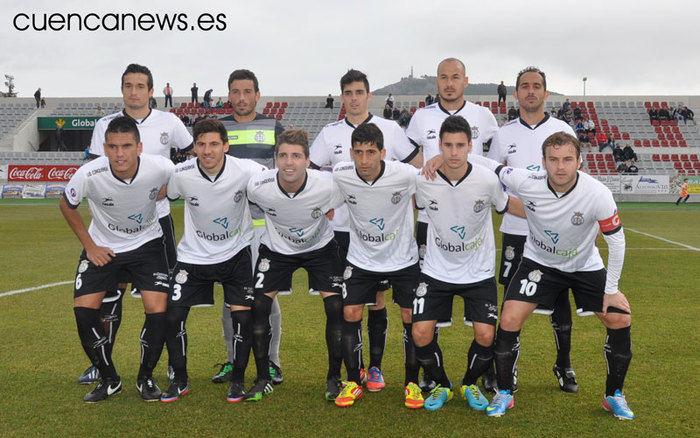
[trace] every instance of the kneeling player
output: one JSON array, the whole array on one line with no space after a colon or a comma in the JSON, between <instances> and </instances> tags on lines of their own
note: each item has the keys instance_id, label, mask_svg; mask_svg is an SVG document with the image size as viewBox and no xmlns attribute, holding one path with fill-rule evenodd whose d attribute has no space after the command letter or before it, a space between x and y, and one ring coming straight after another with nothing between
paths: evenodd
<instances>
[{"instance_id":1,"label":"kneeling player","mask_svg":"<svg viewBox=\"0 0 700 438\"><path fill-rule=\"evenodd\" d=\"M170 200L182 198L185 202L184 234L177 247L178 259L171 280L172 289L167 312L167 346L174 377L169 388L161 397L162 402L172 402L189 391L186 363L187 335L185 324L191 306L208 306L214 304L213 295L214 281L223 285L224 299L229 308L235 334L232 347L234 354L232 377L227 398L230 403L242 400L244 375L252 344L252 268L250 246L253 233L253 226L245 191L251 176L259 174L267 168L251 160L239 159L225 154L229 148L227 130L217 119L204 119L194 125L195 151L198 156L178 165L166 188Z\"/></svg>"},{"instance_id":2,"label":"kneeling player","mask_svg":"<svg viewBox=\"0 0 700 438\"><path fill-rule=\"evenodd\" d=\"M159 400L162 394L151 374L161 354L165 338L165 324L168 290L168 270L162 237L163 233L157 219L156 200L162 196L162 189L172 173L173 163L160 156L141 154L142 146L136 122L128 117L117 117L110 122L105 133L104 155L82 166L71 179L60 202L61 211L84 248L76 274L74 294L74 310L81 343L88 357L100 372L101 380L95 388L85 396L84 402L98 402L121 391L121 380L112 361L107 335L100 319L100 307L106 290L116 289L119 272L123 269L130 274L136 287L141 289L146 317L141 334L142 358L137 380L137 388L145 401ZM87 199L93 218L87 231L77 208L83 198Z\"/></svg>"},{"instance_id":3,"label":"kneeling player","mask_svg":"<svg viewBox=\"0 0 700 438\"><path fill-rule=\"evenodd\" d=\"M308 271L309 287L319 292L323 298L326 317L326 339L329 363L325 396L328 401L335 400L340 391L340 367L342 362L341 339L342 322L341 275L342 271L337 244L334 239L332 227L325 214L332 209L332 185L328 173L309 169L309 150L307 133L300 130L287 130L278 137L275 151L277 169L266 171L251 180L248 185L248 198L265 212L266 232L262 235L255 275L255 293L253 335L257 376L254 386L244 395L244 400L257 401L273 390L268 369L269 360L270 326L269 318L273 299L280 290L286 290L291 282L294 271L301 267Z\"/></svg>"},{"instance_id":4,"label":"kneeling player","mask_svg":"<svg viewBox=\"0 0 700 438\"><path fill-rule=\"evenodd\" d=\"M428 217L427 244L421 278L413 304L413 335L418 360L437 385L425 403L425 409L436 410L452 398L452 386L445 372L441 351L434 333L438 321L451 321L453 297L460 296L465 302L464 322L474 328L474 338L469 349L466 372L459 392L473 409L485 410L489 403L477 386L477 380L488 368L493 358L493 345L498 309L495 275L495 250L491 214L492 204L500 215L516 205L522 215L522 205L517 199L511 204L498 179L489 169L468 162L468 154L472 147L470 126L462 116L450 116L442 123L439 134L443 164L437 171L438 178L431 181L419 176L417 181L416 204L424 207ZM418 388L411 385L415 407L419 407L422 397Z\"/></svg>"}]
</instances>

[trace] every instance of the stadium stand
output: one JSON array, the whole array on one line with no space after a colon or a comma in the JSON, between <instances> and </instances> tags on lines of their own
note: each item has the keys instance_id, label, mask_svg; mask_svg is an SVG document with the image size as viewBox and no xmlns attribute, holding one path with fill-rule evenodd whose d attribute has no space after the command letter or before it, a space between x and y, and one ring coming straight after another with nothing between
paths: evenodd
<instances>
[{"instance_id":1,"label":"stadium stand","mask_svg":"<svg viewBox=\"0 0 700 438\"><path fill-rule=\"evenodd\" d=\"M22 103L8 103L2 102L0 105L0 140L6 135L12 132L14 128L20 124L31 114L36 110L35 106L28 102Z\"/></svg>"}]
</instances>

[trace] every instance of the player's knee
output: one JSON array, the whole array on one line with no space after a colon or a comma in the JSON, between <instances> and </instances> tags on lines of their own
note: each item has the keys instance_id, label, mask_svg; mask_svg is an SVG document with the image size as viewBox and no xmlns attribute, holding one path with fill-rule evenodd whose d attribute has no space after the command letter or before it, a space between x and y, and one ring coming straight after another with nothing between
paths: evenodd
<instances>
[{"instance_id":1,"label":"player's knee","mask_svg":"<svg viewBox=\"0 0 700 438\"><path fill-rule=\"evenodd\" d=\"M362 310L363 310L362 306L344 306L343 311L343 316L346 321L350 322L354 322L361 321L362 317Z\"/></svg>"},{"instance_id":2,"label":"player's knee","mask_svg":"<svg viewBox=\"0 0 700 438\"><path fill-rule=\"evenodd\" d=\"M489 325L488 327L480 327L474 326L474 338L477 343L482 346L486 347L492 345L495 337L495 327Z\"/></svg>"},{"instance_id":3,"label":"player's knee","mask_svg":"<svg viewBox=\"0 0 700 438\"><path fill-rule=\"evenodd\" d=\"M328 321L336 322L340 322L342 318L343 312L343 308L342 299L339 294L335 294L327 296L323 300L324 304L324 308L326 315Z\"/></svg>"},{"instance_id":4,"label":"player's knee","mask_svg":"<svg viewBox=\"0 0 700 438\"><path fill-rule=\"evenodd\" d=\"M408 308L403 308L401 309L402 321L405 323L411 323L412 321L412 309Z\"/></svg>"},{"instance_id":5,"label":"player's knee","mask_svg":"<svg viewBox=\"0 0 700 438\"><path fill-rule=\"evenodd\" d=\"M419 347L422 347L429 344L433 339L435 331L433 326L429 323L414 323L412 326L412 335L415 345Z\"/></svg>"},{"instance_id":6,"label":"player's knee","mask_svg":"<svg viewBox=\"0 0 700 438\"><path fill-rule=\"evenodd\" d=\"M500 326L503 330L510 331L517 331L521 329L523 321L521 321L517 314L513 312L507 312L505 309L501 315Z\"/></svg>"},{"instance_id":7,"label":"player's knee","mask_svg":"<svg viewBox=\"0 0 700 438\"><path fill-rule=\"evenodd\" d=\"M631 314L626 314L614 312L608 312L603 318L603 322L606 328L614 329L618 329L627 327L631 325Z\"/></svg>"}]
</instances>

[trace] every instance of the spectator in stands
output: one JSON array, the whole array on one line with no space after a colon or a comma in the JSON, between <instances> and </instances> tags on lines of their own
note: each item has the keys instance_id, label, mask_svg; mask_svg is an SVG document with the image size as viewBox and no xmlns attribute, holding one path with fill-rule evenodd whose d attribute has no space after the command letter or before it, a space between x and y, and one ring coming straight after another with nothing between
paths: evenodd
<instances>
[{"instance_id":1,"label":"spectator in stands","mask_svg":"<svg viewBox=\"0 0 700 438\"><path fill-rule=\"evenodd\" d=\"M46 102L44 98L42 97L40 100L40 106L41 108L45 108L46 106Z\"/></svg>"},{"instance_id":2,"label":"spectator in stands","mask_svg":"<svg viewBox=\"0 0 700 438\"><path fill-rule=\"evenodd\" d=\"M563 104L562 108L564 111L565 112L569 110L571 106L571 102L570 104L568 97Z\"/></svg>"},{"instance_id":3,"label":"spectator in stands","mask_svg":"<svg viewBox=\"0 0 700 438\"><path fill-rule=\"evenodd\" d=\"M223 106L223 102L221 98L219 98L216 104L216 108L221 108Z\"/></svg>"},{"instance_id":4,"label":"spectator in stands","mask_svg":"<svg viewBox=\"0 0 700 438\"><path fill-rule=\"evenodd\" d=\"M399 125L403 127L407 127L409 123L411 116L411 115L406 106L403 106L398 123L399 123Z\"/></svg>"},{"instance_id":5,"label":"spectator in stands","mask_svg":"<svg viewBox=\"0 0 700 438\"><path fill-rule=\"evenodd\" d=\"M607 142L607 138L603 132L599 132L596 138L599 148L599 152L602 152L605 147L609 147L608 143Z\"/></svg>"},{"instance_id":6,"label":"spectator in stands","mask_svg":"<svg viewBox=\"0 0 700 438\"><path fill-rule=\"evenodd\" d=\"M563 110L563 116L562 114L561 120L565 121L567 123L571 123L573 112L570 106L568 108Z\"/></svg>"},{"instance_id":7,"label":"spectator in stands","mask_svg":"<svg viewBox=\"0 0 700 438\"><path fill-rule=\"evenodd\" d=\"M683 117L684 123L687 124L687 120L689 120L693 121L694 119L694 112L686 106L685 105L681 113Z\"/></svg>"},{"instance_id":8,"label":"spectator in stands","mask_svg":"<svg viewBox=\"0 0 700 438\"><path fill-rule=\"evenodd\" d=\"M99 117L104 117L106 114L102 107L99 105L98 104L97 110L95 115Z\"/></svg>"},{"instance_id":9,"label":"spectator in stands","mask_svg":"<svg viewBox=\"0 0 700 438\"><path fill-rule=\"evenodd\" d=\"M326 99L326 103L325 108L333 109L334 103L334 99L330 93L329 93Z\"/></svg>"},{"instance_id":10,"label":"spectator in stands","mask_svg":"<svg viewBox=\"0 0 700 438\"><path fill-rule=\"evenodd\" d=\"M198 88L196 83L193 83L193 85L191 88L191 103L198 103Z\"/></svg>"},{"instance_id":11,"label":"spectator in stands","mask_svg":"<svg viewBox=\"0 0 700 438\"><path fill-rule=\"evenodd\" d=\"M667 109L663 107L659 110L659 119L660 121L663 120L669 121L671 118L668 109Z\"/></svg>"},{"instance_id":12,"label":"spectator in stands","mask_svg":"<svg viewBox=\"0 0 700 438\"><path fill-rule=\"evenodd\" d=\"M579 137L581 134L586 132L586 128L584 123L583 120L578 120L575 125L574 128L574 129Z\"/></svg>"},{"instance_id":13,"label":"spectator in stands","mask_svg":"<svg viewBox=\"0 0 700 438\"><path fill-rule=\"evenodd\" d=\"M574 121L582 121L583 119L582 111L580 107L576 107L573 111L574 119Z\"/></svg>"},{"instance_id":14,"label":"spectator in stands","mask_svg":"<svg viewBox=\"0 0 700 438\"><path fill-rule=\"evenodd\" d=\"M510 109L508 111L508 121L513 120L519 117L518 109L517 111L514 106L515 105L511 105Z\"/></svg>"},{"instance_id":15,"label":"spectator in stands","mask_svg":"<svg viewBox=\"0 0 700 438\"><path fill-rule=\"evenodd\" d=\"M390 106L393 110L394 104L394 98L392 94L390 92L386 101L386 104Z\"/></svg>"},{"instance_id":16,"label":"spectator in stands","mask_svg":"<svg viewBox=\"0 0 700 438\"><path fill-rule=\"evenodd\" d=\"M391 119L392 117L392 110L391 108L387 103L383 111L383 117L386 119Z\"/></svg>"},{"instance_id":17,"label":"spectator in stands","mask_svg":"<svg viewBox=\"0 0 700 438\"><path fill-rule=\"evenodd\" d=\"M675 108L672 107L672 117L678 122L679 122L683 119L682 112L682 108L679 107Z\"/></svg>"},{"instance_id":18,"label":"spectator in stands","mask_svg":"<svg viewBox=\"0 0 700 438\"><path fill-rule=\"evenodd\" d=\"M623 150L623 154L624 160L637 160L638 158L632 147L630 146L629 142L627 142Z\"/></svg>"},{"instance_id":19,"label":"spectator in stands","mask_svg":"<svg viewBox=\"0 0 700 438\"><path fill-rule=\"evenodd\" d=\"M649 110L649 114L650 122L652 125L654 120L659 121L659 113L657 109L653 107Z\"/></svg>"},{"instance_id":20,"label":"spectator in stands","mask_svg":"<svg viewBox=\"0 0 700 438\"><path fill-rule=\"evenodd\" d=\"M498 84L497 90L498 98L498 104L500 105L501 101L506 102L506 99L507 89L502 80L499 86Z\"/></svg>"},{"instance_id":21,"label":"spectator in stands","mask_svg":"<svg viewBox=\"0 0 700 438\"><path fill-rule=\"evenodd\" d=\"M596 126L592 119L588 119L585 123L586 131L589 136L595 136L596 132Z\"/></svg>"},{"instance_id":22,"label":"spectator in stands","mask_svg":"<svg viewBox=\"0 0 700 438\"><path fill-rule=\"evenodd\" d=\"M41 88L39 87L34 94L34 97L36 101L36 108L38 108L40 107L41 95Z\"/></svg>"},{"instance_id":23,"label":"spectator in stands","mask_svg":"<svg viewBox=\"0 0 700 438\"><path fill-rule=\"evenodd\" d=\"M85 148L84 152L83 161L85 161L89 160L90 156L89 145Z\"/></svg>"},{"instance_id":24,"label":"spectator in stands","mask_svg":"<svg viewBox=\"0 0 700 438\"><path fill-rule=\"evenodd\" d=\"M57 151L67 151L67 148L64 141L64 132L62 128L62 125L57 125L57 127L54 133L55 140L57 145Z\"/></svg>"},{"instance_id":25,"label":"spectator in stands","mask_svg":"<svg viewBox=\"0 0 700 438\"><path fill-rule=\"evenodd\" d=\"M681 184L680 193L680 195L677 201L676 200L676 205L679 205L681 202L685 204L689 198L689 191L688 193L689 185L688 178L684 178L682 186Z\"/></svg>"},{"instance_id":26,"label":"spectator in stands","mask_svg":"<svg viewBox=\"0 0 700 438\"><path fill-rule=\"evenodd\" d=\"M167 108L168 104L168 101L170 104L171 109L172 107L172 98L173 92L172 88L168 82L164 88L163 91L165 98L164 108Z\"/></svg>"},{"instance_id":27,"label":"spectator in stands","mask_svg":"<svg viewBox=\"0 0 700 438\"><path fill-rule=\"evenodd\" d=\"M425 102L426 106L431 105L434 101L433 97L429 92L425 99Z\"/></svg>"},{"instance_id":28,"label":"spectator in stands","mask_svg":"<svg viewBox=\"0 0 700 438\"><path fill-rule=\"evenodd\" d=\"M637 166L635 165L635 161L633 160L632 159L631 163L627 169L627 173L630 174L638 174L639 170Z\"/></svg>"},{"instance_id":29,"label":"spectator in stands","mask_svg":"<svg viewBox=\"0 0 700 438\"><path fill-rule=\"evenodd\" d=\"M208 89L205 93L203 97L203 101L202 106L206 107L207 108L211 108L211 103L213 99L211 96L213 89Z\"/></svg>"},{"instance_id":30,"label":"spectator in stands","mask_svg":"<svg viewBox=\"0 0 700 438\"><path fill-rule=\"evenodd\" d=\"M581 131L578 135L579 142L581 142L582 148L586 147L590 148L591 146L590 138L588 134L584 131Z\"/></svg>"},{"instance_id":31,"label":"spectator in stands","mask_svg":"<svg viewBox=\"0 0 700 438\"><path fill-rule=\"evenodd\" d=\"M152 95L149 99L149 108L157 108L157 102L156 100Z\"/></svg>"},{"instance_id":32,"label":"spectator in stands","mask_svg":"<svg viewBox=\"0 0 700 438\"><path fill-rule=\"evenodd\" d=\"M623 161L618 164L616 171L621 174L623 173L627 173L628 169L627 162L626 162Z\"/></svg>"},{"instance_id":33,"label":"spectator in stands","mask_svg":"<svg viewBox=\"0 0 700 438\"><path fill-rule=\"evenodd\" d=\"M392 117L393 120L398 120L400 117L400 111L397 106L396 108L393 108Z\"/></svg>"}]
</instances>

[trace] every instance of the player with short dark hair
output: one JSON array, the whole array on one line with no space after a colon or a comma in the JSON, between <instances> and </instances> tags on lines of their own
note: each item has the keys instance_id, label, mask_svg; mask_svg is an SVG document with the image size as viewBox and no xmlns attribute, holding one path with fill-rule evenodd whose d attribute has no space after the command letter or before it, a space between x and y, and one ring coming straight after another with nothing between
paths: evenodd
<instances>
[{"instance_id":1,"label":"player with short dark hair","mask_svg":"<svg viewBox=\"0 0 700 438\"><path fill-rule=\"evenodd\" d=\"M267 168L251 160L239 159L226 155L229 147L227 131L219 119L202 119L194 125L194 150L197 157L177 165L167 187L167 195L170 200L183 199L185 204L183 237L178 244L178 260L173 271L167 317L167 345L174 376L169 388L161 396L162 402L172 402L189 391L187 368L187 333L185 325L191 307L214 305L213 292L215 281L223 285L224 302L228 307L235 332L232 348L235 353L232 362L232 374L227 401L236 402L242 400L244 375L252 345L252 320L253 286L250 244L253 234L253 226L246 195L246 188L250 179Z\"/></svg>"},{"instance_id":2,"label":"player with short dark hair","mask_svg":"<svg viewBox=\"0 0 700 438\"><path fill-rule=\"evenodd\" d=\"M413 235L413 217L412 196L415 192L415 175L419 172L412 166L395 161L385 161L386 153L382 131L373 123L365 123L357 127L352 133L352 162L340 162L333 168L333 180L337 194L347 203L351 233L344 278L343 303L344 307L343 342L343 356L348 374L348 380L334 403L339 406L350 406L362 396L360 369L360 359L362 355L361 324L364 305L376 304L378 283L387 282L392 285L394 302L400 306L404 328L405 374L405 387L417 381L419 368L415 356L415 350L412 338L411 311L414 290L419 274L417 247Z\"/></svg>"},{"instance_id":3,"label":"player with short dark hair","mask_svg":"<svg viewBox=\"0 0 700 438\"><path fill-rule=\"evenodd\" d=\"M325 214L332 209L332 186L329 174L308 168L309 163L308 146L308 135L303 130L287 130L278 137L275 149L277 169L266 171L250 180L247 188L249 199L265 212L266 232L262 235L258 261L255 270L255 291L253 335L255 360L258 373L254 386L244 395L244 400L257 401L273 390L269 373L270 312L273 300L278 291L286 289L291 282L293 273L299 268L303 268L308 272L309 286L322 295L326 317L326 341L328 352L328 367L325 397L330 401L334 401L340 391L342 312L341 288L342 284L342 269L337 244L333 238L332 227Z\"/></svg>"},{"instance_id":4,"label":"player with short dark hair","mask_svg":"<svg viewBox=\"0 0 700 438\"><path fill-rule=\"evenodd\" d=\"M161 392L151 374L161 354L165 337L165 320L168 292L168 269L161 229L158 219L156 201L160 198L174 166L168 159L155 155L141 154L143 148L134 119L124 116L112 119L106 129L103 147L106 155L82 166L67 184L60 206L61 211L84 248L77 270L74 286L74 309L80 339L87 356L100 373L101 382L85 396L84 402L99 402L121 391L121 380L112 361L107 333L100 317L100 310L106 291L115 290L121 271L125 270L141 290L146 317L140 337L142 352L141 363L137 379L137 388L145 401L160 400ZM89 229L85 228L77 206L87 197L92 217Z\"/></svg>"}]
</instances>

